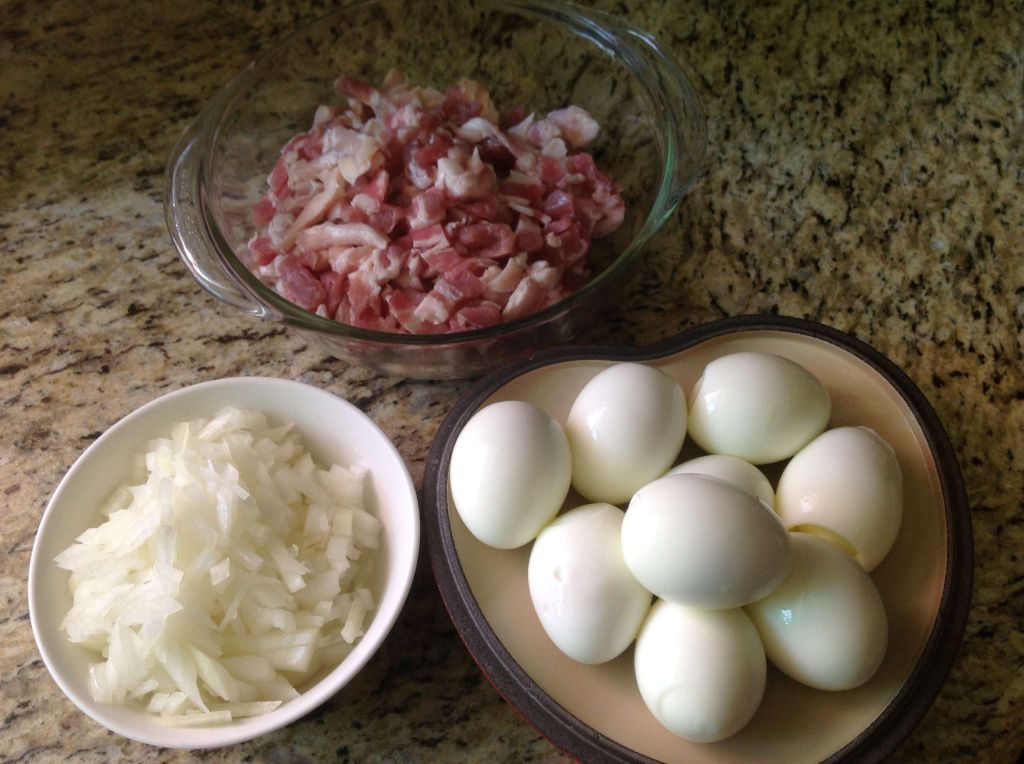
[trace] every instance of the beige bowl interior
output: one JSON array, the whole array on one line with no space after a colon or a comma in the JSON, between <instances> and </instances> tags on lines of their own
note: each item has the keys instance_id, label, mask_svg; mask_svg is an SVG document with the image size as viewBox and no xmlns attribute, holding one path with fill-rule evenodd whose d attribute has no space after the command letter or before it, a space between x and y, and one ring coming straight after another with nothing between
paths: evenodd
<instances>
[{"instance_id":1,"label":"beige bowl interior","mask_svg":"<svg viewBox=\"0 0 1024 764\"><path fill-rule=\"evenodd\" d=\"M679 353L649 362L676 378L687 394L708 362L727 353L753 350L773 353L792 359L814 373L829 389L834 408L829 426L864 425L878 431L895 449L904 474L905 517L893 549L872 575L885 604L889 621L889 648L881 668L867 684L850 691L831 693L805 688L771 667L763 704L749 725L732 738L715 744L690 743L671 734L658 723L644 705L634 682L632 648L612 662L588 667L565 657L547 638L533 610L527 586L527 566L531 545L510 552L493 549L476 540L462 524L449 497L448 508L455 544L469 587L493 630L513 658L550 697L595 731L653 759L675 764L821 761L842 748L873 722L891 702L921 656L938 612L946 569L946 521L937 467L922 429L897 391L872 367L854 355L824 340L790 332L768 330L744 332L711 338ZM574 398L587 381L612 361L572 361L539 368L507 383L486 401L515 399L533 402L563 423ZM679 462L701 453L691 444L686 444ZM775 485L781 465L765 469ZM564 508L584 503L572 492Z\"/></svg>"}]
</instances>

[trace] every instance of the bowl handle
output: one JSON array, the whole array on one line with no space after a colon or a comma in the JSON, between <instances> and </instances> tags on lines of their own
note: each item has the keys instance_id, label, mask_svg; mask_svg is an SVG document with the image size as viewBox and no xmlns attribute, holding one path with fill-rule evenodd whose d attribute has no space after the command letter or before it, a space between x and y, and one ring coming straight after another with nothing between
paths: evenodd
<instances>
[{"instance_id":1,"label":"bowl handle","mask_svg":"<svg viewBox=\"0 0 1024 764\"><path fill-rule=\"evenodd\" d=\"M208 110L185 130L170 155L165 172L164 209L167 227L182 260L201 286L223 302L261 317L278 318L269 308L255 299L230 271L221 258L218 247L202 213L203 190L200 183L205 143L199 138L201 124Z\"/></svg>"}]
</instances>

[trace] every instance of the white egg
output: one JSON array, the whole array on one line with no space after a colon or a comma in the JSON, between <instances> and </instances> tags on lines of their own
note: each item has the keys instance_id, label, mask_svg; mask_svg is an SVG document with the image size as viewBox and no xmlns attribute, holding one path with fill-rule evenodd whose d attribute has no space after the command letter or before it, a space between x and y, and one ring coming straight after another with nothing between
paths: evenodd
<instances>
[{"instance_id":1,"label":"white egg","mask_svg":"<svg viewBox=\"0 0 1024 764\"><path fill-rule=\"evenodd\" d=\"M672 468L668 474L702 474L718 478L733 484L765 502L769 506L774 506L775 495L769 480L757 467L742 459L728 455L710 454L686 461Z\"/></svg>"},{"instance_id":2,"label":"white egg","mask_svg":"<svg viewBox=\"0 0 1024 764\"><path fill-rule=\"evenodd\" d=\"M533 605L547 634L560 650L574 660L589 664L603 663L616 657L632 643L651 605L652 595L638 583L626 567L622 557L620 539L623 511L604 502L575 508L559 516L540 533L532 547L528 568L528 585Z\"/></svg>"},{"instance_id":3,"label":"white egg","mask_svg":"<svg viewBox=\"0 0 1024 764\"><path fill-rule=\"evenodd\" d=\"M721 357L709 363L690 394L689 434L700 447L710 453L732 455L755 464L766 464L790 457L826 428L831 412L831 404L827 390L819 380L797 363L777 355L758 352L740 352Z\"/></svg>"},{"instance_id":4,"label":"white egg","mask_svg":"<svg viewBox=\"0 0 1024 764\"><path fill-rule=\"evenodd\" d=\"M674 602L700 607L721 609L738 607L768 594L785 576L789 555L789 533L768 505L745 491L717 478L696 474L666 475L641 488L629 504L622 526L622 547L626 565L641 584L656 595Z\"/></svg>"},{"instance_id":5,"label":"white egg","mask_svg":"<svg viewBox=\"0 0 1024 764\"><path fill-rule=\"evenodd\" d=\"M503 549L516 548L531 541L561 508L570 487L571 465L568 443L560 425L541 409L523 401L502 401L484 407L467 422L454 444L450 462L449 483L456 510L469 531L484 544Z\"/></svg>"},{"instance_id":6,"label":"white egg","mask_svg":"<svg viewBox=\"0 0 1024 764\"><path fill-rule=\"evenodd\" d=\"M686 434L686 404L683 392L676 381L656 367L634 363L619 363L601 371L584 386L573 403L565 425L573 461L573 485L580 494L590 500L619 504L626 502L639 487L661 475L670 467L681 449Z\"/></svg>"},{"instance_id":7,"label":"white egg","mask_svg":"<svg viewBox=\"0 0 1024 764\"><path fill-rule=\"evenodd\" d=\"M688 740L699 742L713 742L733 735L746 725L758 709L764 693L766 674L765 654L754 625L742 609L706 610L660 601L654 605L637 638L634 661L637 683L644 702L658 720L673 733Z\"/></svg>"},{"instance_id":8,"label":"white egg","mask_svg":"<svg viewBox=\"0 0 1024 764\"><path fill-rule=\"evenodd\" d=\"M745 608L757 627L769 660L790 677L813 688L825 690L844 690L862 685L876 672L885 655L888 637L886 613L880 596L871 578L853 559L825 540L811 534L793 533L792 538L792 562L789 575L773 593Z\"/></svg>"},{"instance_id":9,"label":"white egg","mask_svg":"<svg viewBox=\"0 0 1024 764\"><path fill-rule=\"evenodd\" d=\"M902 473L893 448L872 430L862 427L840 427L825 432L813 440L788 463L777 486L776 511L790 530L818 532L854 555L867 572L873 570L890 550L899 532L903 510Z\"/></svg>"}]
</instances>

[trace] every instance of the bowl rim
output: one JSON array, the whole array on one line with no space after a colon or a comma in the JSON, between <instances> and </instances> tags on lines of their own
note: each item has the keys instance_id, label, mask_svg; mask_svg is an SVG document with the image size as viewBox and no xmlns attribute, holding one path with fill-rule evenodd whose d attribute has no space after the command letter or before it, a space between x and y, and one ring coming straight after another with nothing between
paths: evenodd
<instances>
[{"instance_id":1,"label":"bowl rim","mask_svg":"<svg viewBox=\"0 0 1024 764\"><path fill-rule=\"evenodd\" d=\"M472 658L496 690L529 723L558 748L581 760L601 764L660 764L655 760L605 737L558 704L517 664L487 621L473 595L456 550L448 512L448 466L457 434L488 397L516 378L543 367L572 361L595 360L646 362L661 359L723 335L768 331L803 335L829 343L865 362L897 392L919 425L936 464L946 522L946 566L941 598L929 636L908 678L882 712L849 743L824 760L826 764L853 761L881 762L892 753L926 714L950 672L964 632L971 603L974 559L973 540L969 503L955 450L934 408L908 375L880 352L850 334L807 319L773 315L741 315L697 326L655 344L639 347L600 345L565 346L545 349L501 367L475 383L442 422L425 464L423 516L425 537L435 582L451 619Z\"/></svg>"},{"instance_id":2,"label":"bowl rim","mask_svg":"<svg viewBox=\"0 0 1024 764\"><path fill-rule=\"evenodd\" d=\"M692 77L651 35L610 14L557 0L482 0L482 4L495 11L529 16L563 28L602 52L617 47L618 58L633 77L636 84L654 102L664 102L668 89L665 82L671 75L674 100L680 100L691 113L696 144L687 153L693 156L692 170L680 182L674 175L684 155L677 135L670 130L657 141L663 158L657 192L640 228L627 245L607 266L590 278L579 289L547 307L517 319L477 329L426 335L370 330L322 317L284 298L254 275L231 249L210 206L210 188L204 172L213 166L225 115L246 90L258 84L260 71L297 40L325 24L335 22L354 8L372 6L389 0L353 0L299 27L250 60L246 66L215 94L173 149L168 164L168 183L179 158L193 141L201 141L202 171L196 179L202 226L214 249L214 255L238 287L265 307L254 307L249 312L269 316L298 329L388 346L450 347L497 339L545 325L617 282L667 221L702 174L707 162L707 116ZM165 212L169 221L174 217L167 185L165 189Z\"/></svg>"},{"instance_id":3,"label":"bowl rim","mask_svg":"<svg viewBox=\"0 0 1024 764\"><path fill-rule=\"evenodd\" d=\"M122 736L148 745L188 749L215 748L240 743L287 726L314 710L342 690L369 662L387 638L401 613L410 591L419 556L421 527L418 496L407 465L391 439L368 415L349 401L323 388L290 379L255 375L220 378L201 382L166 392L127 413L110 426L75 458L53 490L39 522L29 561L27 593L31 626L36 647L54 683L79 710L98 724ZM303 395L322 400L325 406L336 406L362 421L379 439L379 446L402 467L401 474L388 475L388 479L399 484L403 502L410 507L405 521L410 554L401 557L398 550L389 550L390 559L395 563L395 575L387 580L388 597L394 604L387 610L376 610L371 626L381 617L377 641L355 655L351 654L296 697L265 714L239 719L240 724L201 727L165 728L183 735L180 745L150 735L145 729L111 721L103 711L105 704L97 703L88 694L80 695L66 682L67 668L49 649L50 642L60 636L44 633L38 616L45 594L40 590L43 565L53 565L52 560L42 558L41 548L46 529L58 516L53 508L58 505L73 476L88 468L89 460L139 420L154 416L156 411L182 399L200 398L207 392L260 387L274 391L274 395L289 396ZM201 730L216 741L195 744L184 739L190 730ZM327 680L343 666L346 670L331 683ZM222 732L217 736L209 734L213 729ZM382 591L377 607L385 601Z\"/></svg>"}]
</instances>

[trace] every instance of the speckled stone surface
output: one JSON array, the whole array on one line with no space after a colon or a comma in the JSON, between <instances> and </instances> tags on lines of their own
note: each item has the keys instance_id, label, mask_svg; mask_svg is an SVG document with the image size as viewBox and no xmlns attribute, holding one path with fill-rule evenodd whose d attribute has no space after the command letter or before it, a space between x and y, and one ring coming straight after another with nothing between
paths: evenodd
<instances>
[{"instance_id":1,"label":"speckled stone surface","mask_svg":"<svg viewBox=\"0 0 1024 764\"><path fill-rule=\"evenodd\" d=\"M1024 6L1020 3L850 4L645 2L604 3L660 37L694 72L707 107L713 157L706 176L652 246L644 271L623 300L584 339L644 344L725 315L774 312L812 318L865 339L902 366L933 402L960 456L973 513L977 561L973 603L960 656L932 710L892 758L893 762L1013 762L1024 746L1024 188ZM311 20L324 9L315 3L7 2L0 17L0 494L0 759L10 761L140 762L144 761L561 762L562 757L506 705L481 675L449 624L423 556L408 605L380 653L349 688L311 716L277 733L229 749L193 754L149 748L108 733L75 709L50 679L34 646L28 618L26 578L33 535L49 495L76 456L108 426L150 398L194 382L240 374L259 374L309 381L354 401L394 439L419 485L431 437L467 382L425 383L384 376L327 359L295 335L219 304L195 284L177 258L163 223L162 182L165 159L178 134L207 98L254 54L301 20Z\"/></svg>"}]
</instances>

